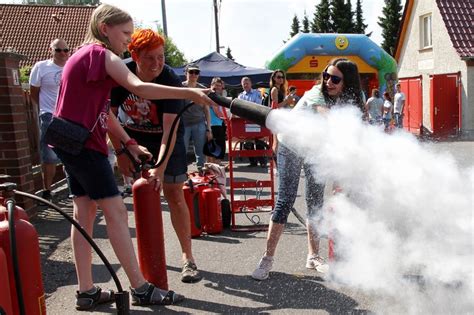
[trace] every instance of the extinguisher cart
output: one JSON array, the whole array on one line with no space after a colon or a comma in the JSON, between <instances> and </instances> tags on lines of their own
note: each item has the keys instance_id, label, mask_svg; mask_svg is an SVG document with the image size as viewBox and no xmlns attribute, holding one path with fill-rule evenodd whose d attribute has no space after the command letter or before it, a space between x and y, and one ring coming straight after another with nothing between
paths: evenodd
<instances>
[{"instance_id":1,"label":"extinguisher cart","mask_svg":"<svg viewBox=\"0 0 474 315\"><path fill-rule=\"evenodd\" d=\"M273 137L271 132L267 128L251 122L239 117L234 116L225 120L227 128L228 146L230 189L231 221L231 229L235 231L251 231L266 230L268 225L254 222L250 225L237 225L236 218L236 214L253 214L261 212L270 212L274 206L274 162L272 156L272 149ZM248 180L236 179L234 176L234 164L236 159L241 157L267 157L268 161L268 177L263 180ZM246 150L241 148L240 144L246 141L254 140L258 139L266 142L268 146L264 149ZM255 195L246 193L252 190L255 192Z\"/></svg>"}]
</instances>

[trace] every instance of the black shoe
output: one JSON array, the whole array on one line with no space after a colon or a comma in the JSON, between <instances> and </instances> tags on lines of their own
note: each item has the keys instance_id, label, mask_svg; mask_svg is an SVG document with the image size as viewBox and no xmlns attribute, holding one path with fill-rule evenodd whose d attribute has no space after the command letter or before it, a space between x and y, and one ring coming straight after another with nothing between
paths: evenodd
<instances>
[{"instance_id":1,"label":"black shoe","mask_svg":"<svg viewBox=\"0 0 474 315\"><path fill-rule=\"evenodd\" d=\"M53 200L52 199L52 195L50 190L43 190L41 196L41 198L45 199L49 201Z\"/></svg>"},{"instance_id":2,"label":"black shoe","mask_svg":"<svg viewBox=\"0 0 474 315\"><path fill-rule=\"evenodd\" d=\"M199 282L202 278L202 277L197 269L197 267L195 263L191 261L187 261L183 266L181 276L181 281L185 283L194 283Z\"/></svg>"},{"instance_id":3,"label":"black shoe","mask_svg":"<svg viewBox=\"0 0 474 315\"><path fill-rule=\"evenodd\" d=\"M95 292L93 293L83 292L81 294L78 290L76 293L76 310L92 310L95 306L99 304L115 302L115 295L113 290L102 291L100 287L95 287Z\"/></svg>"},{"instance_id":4,"label":"black shoe","mask_svg":"<svg viewBox=\"0 0 474 315\"><path fill-rule=\"evenodd\" d=\"M148 288L144 292L138 293L135 289L131 288L132 305L171 305L176 304L184 300L184 296L178 294L173 291L168 291L162 290L156 287L152 284L148 282Z\"/></svg>"}]
</instances>

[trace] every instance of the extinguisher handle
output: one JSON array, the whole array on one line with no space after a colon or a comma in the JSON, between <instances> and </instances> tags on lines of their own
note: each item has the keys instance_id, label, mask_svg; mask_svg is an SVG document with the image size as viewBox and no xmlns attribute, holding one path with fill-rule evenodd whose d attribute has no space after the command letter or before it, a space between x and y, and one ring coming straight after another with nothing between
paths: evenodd
<instances>
[{"instance_id":1,"label":"extinguisher handle","mask_svg":"<svg viewBox=\"0 0 474 315\"><path fill-rule=\"evenodd\" d=\"M194 186L191 178L189 178L187 182L187 184L190 188L191 193L195 192L194 191Z\"/></svg>"}]
</instances>

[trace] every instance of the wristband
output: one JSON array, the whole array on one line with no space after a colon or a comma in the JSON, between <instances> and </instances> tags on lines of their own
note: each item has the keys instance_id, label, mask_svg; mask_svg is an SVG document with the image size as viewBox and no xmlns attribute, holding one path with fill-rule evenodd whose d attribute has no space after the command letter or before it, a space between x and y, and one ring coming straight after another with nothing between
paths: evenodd
<instances>
[{"instance_id":1,"label":"wristband","mask_svg":"<svg viewBox=\"0 0 474 315\"><path fill-rule=\"evenodd\" d=\"M131 138L126 142L125 141L125 146L127 147L131 145L138 145L137 141L135 139Z\"/></svg>"}]
</instances>

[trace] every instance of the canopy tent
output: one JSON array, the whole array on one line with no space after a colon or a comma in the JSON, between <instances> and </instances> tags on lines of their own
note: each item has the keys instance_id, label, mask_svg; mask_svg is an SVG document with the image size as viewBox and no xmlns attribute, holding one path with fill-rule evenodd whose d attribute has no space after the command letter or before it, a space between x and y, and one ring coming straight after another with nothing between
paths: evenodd
<instances>
[{"instance_id":1,"label":"canopy tent","mask_svg":"<svg viewBox=\"0 0 474 315\"><path fill-rule=\"evenodd\" d=\"M231 86L240 87L241 78L245 76L249 77L252 81L253 85L262 86L268 86L270 77L272 71L266 69L262 69L244 66L216 52L213 52L189 64L198 65L200 69L200 73L199 82L208 86L209 86L213 77L219 77L223 79L227 87ZM184 82L184 71L187 65L177 68L173 68L178 75L182 77Z\"/></svg>"}]
</instances>

